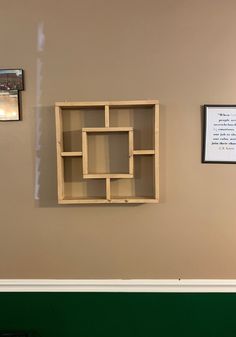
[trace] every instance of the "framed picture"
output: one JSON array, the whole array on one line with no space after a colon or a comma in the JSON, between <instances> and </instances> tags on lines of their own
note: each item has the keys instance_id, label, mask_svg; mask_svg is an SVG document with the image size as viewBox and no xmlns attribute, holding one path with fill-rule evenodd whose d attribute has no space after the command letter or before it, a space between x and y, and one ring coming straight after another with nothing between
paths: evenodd
<instances>
[{"instance_id":1,"label":"framed picture","mask_svg":"<svg viewBox=\"0 0 236 337\"><path fill-rule=\"evenodd\" d=\"M204 123L203 146L203 150L202 163L236 163L236 105L204 105Z\"/></svg>"},{"instance_id":2,"label":"framed picture","mask_svg":"<svg viewBox=\"0 0 236 337\"><path fill-rule=\"evenodd\" d=\"M16 121L20 120L20 106L19 93L16 89L11 91L0 91L0 121Z\"/></svg>"},{"instance_id":3,"label":"framed picture","mask_svg":"<svg viewBox=\"0 0 236 337\"><path fill-rule=\"evenodd\" d=\"M23 70L21 69L0 69L0 90L4 90L6 91L13 90L17 90L19 91L24 90L24 85Z\"/></svg>"}]
</instances>

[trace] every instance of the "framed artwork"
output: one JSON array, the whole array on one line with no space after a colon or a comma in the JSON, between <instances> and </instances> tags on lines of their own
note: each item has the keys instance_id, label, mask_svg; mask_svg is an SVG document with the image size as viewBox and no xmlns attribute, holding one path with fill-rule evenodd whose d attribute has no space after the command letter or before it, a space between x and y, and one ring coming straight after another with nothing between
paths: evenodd
<instances>
[{"instance_id":1,"label":"framed artwork","mask_svg":"<svg viewBox=\"0 0 236 337\"><path fill-rule=\"evenodd\" d=\"M203 140L202 163L236 163L236 105L204 105L204 127Z\"/></svg>"},{"instance_id":2,"label":"framed artwork","mask_svg":"<svg viewBox=\"0 0 236 337\"><path fill-rule=\"evenodd\" d=\"M0 69L0 121L20 121L20 91L24 90L24 84L23 69Z\"/></svg>"},{"instance_id":3,"label":"framed artwork","mask_svg":"<svg viewBox=\"0 0 236 337\"><path fill-rule=\"evenodd\" d=\"M17 90L19 91L24 90L24 85L23 70L21 69L0 69L0 90L8 91L11 90Z\"/></svg>"},{"instance_id":4,"label":"framed artwork","mask_svg":"<svg viewBox=\"0 0 236 337\"><path fill-rule=\"evenodd\" d=\"M16 90L12 90L10 91L0 91L0 121L16 121L20 120L20 109L19 96L19 92Z\"/></svg>"}]
</instances>

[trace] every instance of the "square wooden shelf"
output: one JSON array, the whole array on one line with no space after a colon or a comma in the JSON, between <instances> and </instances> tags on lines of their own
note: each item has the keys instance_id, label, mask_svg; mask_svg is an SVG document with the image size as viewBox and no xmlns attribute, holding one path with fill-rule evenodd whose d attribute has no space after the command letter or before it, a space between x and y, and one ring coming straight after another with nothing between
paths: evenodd
<instances>
[{"instance_id":1,"label":"square wooden shelf","mask_svg":"<svg viewBox=\"0 0 236 337\"><path fill-rule=\"evenodd\" d=\"M59 204L110 203L159 203L159 102L155 100L146 100L144 101L80 102L59 102L55 104L56 122L57 166L58 190L58 200Z\"/></svg>"}]
</instances>

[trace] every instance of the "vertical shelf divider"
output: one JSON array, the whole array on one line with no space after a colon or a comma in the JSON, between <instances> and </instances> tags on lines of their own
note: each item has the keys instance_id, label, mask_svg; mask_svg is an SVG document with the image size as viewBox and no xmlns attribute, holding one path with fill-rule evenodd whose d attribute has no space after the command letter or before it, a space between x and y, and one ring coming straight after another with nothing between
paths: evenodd
<instances>
[{"instance_id":1,"label":"vertical shelf divider","mask_svg":"<svg viewBox=\"0 0 236 337\"><path fill-rule=\"evenodd\" d=\"M109 105L105 105L105 127L109 127L110 126L110 122L109 109Z\"/></svg>"},{"instance_id":2,"label":"vertical shelf divider","mask_svg":"<svg viewBox=\"0 0 236 337\"><path fill-rule=\"evenodd\" d=\"M110 185L111 180L110 178L106 178L106 198L109 202L111 199L111 183Z\"/></svg>"},{"instance_id":3,"label":"vertical shelf divider","mask_svg":"<svg viewBox=\"0 0 236 337\"><path fill-rule=\"evenodd\" d=\"M55 110L56 112L56 138L57 158L57 168L58 188L58 199L63 201L64 197L64 160L61 154L63 151L63 139L62 120L62 112L60 107L56 106Z\"/></svg>"},{"instance_id":4,"label":"vertical shelf divider","mask_svg":"<svg viewBox=\"0 0 236 337\"><path fill-rule=\"evenodd\" d=\"M106 197L107 201L110 201L111 199L111 180L110 178L106 178ZM108 128L109 128L110 124L110 112L109 105L105 105L105 127Z\"/></svg>"},{"instance_id":5,"label":"vertical shelf divider","mask_svg":"<svg viewBox=\"0 0 236 337\"><path fill-rule=\"evenodd\" d=\"M111 180L110 178L106 178L106 198L108 202L111 200ZM109 128L110 124L109 105L105 105L105 127Z\"/></svg>"},{"instance_id":6,"label":"vertical shelf divider","mask_svg":"<svg viewBox=\"0 0 236 337\"><path fill-rule=\"evenodd\" d=\"M87 136L86 131L82 130L82 155L83 171L83 175L88 174L88 151Z\"/></svg>"},{"instance_id":7,"label":"vertical shelf divider","mask_svg":"<svg viewBox=\"0 0 236 337\"><path fill-rule=\"evenodd\" d=\"M134 158L133 151L134 153L133 148L133 130L129 131L129 172L133 177L134 173Z\"/></svg>"},{"instance_id":8,"label":"vertical shelf divider","mask_svg":"<svg viewBox=\"0 0 236 337\"><path fill-rule=\"evenodd\" d=\"M159 199L159 154L160 156L159 151L159 103L157 104L155 104L154 109L155 109L154 120L154 129L155 135L154 140L155 138L155 145L154 143L155 149L155 170L154 174L155 184L155 199Z\"/></svg>"}]
</instances>

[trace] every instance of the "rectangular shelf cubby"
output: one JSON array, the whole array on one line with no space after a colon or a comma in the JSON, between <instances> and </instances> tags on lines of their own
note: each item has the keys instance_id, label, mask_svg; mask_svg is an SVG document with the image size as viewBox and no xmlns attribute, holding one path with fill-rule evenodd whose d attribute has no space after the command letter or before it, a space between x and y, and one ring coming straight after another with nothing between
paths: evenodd
<instances>
[{"instance_id":1,"label":"rectangular shelf cubby","mask_svg":"<svg viewBox=\"0 0 236 337\"><path fill-rule=\"evenodd\" d=\"M155 141L155 136L154 132L155 124L155 110L153 106L149 105L145 105L141 106L114 106L110 107L110 127L119 127L128 126L133 127L134 131L134 149L141 150L149 150L154 149Z\"/></svg>"},{"instance_id":2,"label":"rectangular shelf cubby","mask_svg":"<svg viewBox=\"0 0 236 337\"><path fill-rule=\"evenodd\" d=\"M102 200L102 199L106 200L106 184L104 180L96 179L90 179L88 180L83 178L82 169L82 157L70 157L68 156L63 159L64 173L64 199L67 204L71 200L75 201L77 200L83 202L87 199L92 200Z\"/></svg>"},{"instance_id":3,"label":"rectangular shelf cubby","mask_svg":"<svg viewBox=\"0 0 236 337\"><path fill-rule=\"evenodd\" d=\"M100 127L104 125L103 108L98 106L96 107L66 107L61 110L61 124L63 136L63 143L64 151L67 152L71 151L78 152L82 151L82 128L85 127L94 127L92 126Z\"/></svg>"},{"instance_id":4,"label":"rectangular shelf cubby","mask_svg":"<svg viewBox=\"0 0 236 337\"><path fill-rule=\"evenodd\" d=\"M82 142L83 146L82 150L83 156L83 176L85 179L94 178L133 178L133 128L129 127L116 128L106 127L100 128L82 128Z\"/></svg>"},{"instance_id":5,"label":"rectangular shelf cubby","mask_svg":"<svg viewBox=\"0 0 236 337\"><path fill-rule=\"evenodd\" d=\"M155 100L147 100L143 101L81 102L59 102L55 104L56 116L57 169L58 185L58 202L62 204L99 203L150 203L159 201L159 102Z\"/></svg>"},{"instance_id":6,"label":"rectangular shelf cubby","mask_svg":"<svg viewBox=\"0 0 236 337\"><path fill-rule=\"evenodd\" d=\"M155 199L155 191L154 187L155 185L154 156L150 155L143 156L134 156L134 177L131 179L115 179L111 181L111 199L136 199L134 198L143 199Z\"/></svg>"}]
</instances>

